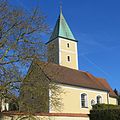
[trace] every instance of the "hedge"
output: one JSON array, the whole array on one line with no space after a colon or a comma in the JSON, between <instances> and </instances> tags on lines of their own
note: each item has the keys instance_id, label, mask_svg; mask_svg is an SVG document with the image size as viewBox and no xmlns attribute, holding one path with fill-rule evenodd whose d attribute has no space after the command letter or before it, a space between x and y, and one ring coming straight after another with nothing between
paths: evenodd
<instances>
[{"instance_id":1,"label":"hedge","mask_svg":"<svg viewBox=\"0 0 120 120\"><path fill-rule=\"evenodd\" d=\"M93 105L92 108L93 110L97 110L110 109L120 109L120 105L107 104L95 104L97 105Z\"/></svg>"},{"instance_id":2,"label":"hedge","mask_svg":"<svg viewBox=\"0 0 120 120\"><path fill-rule=\"evenodd\" d=\"M99 105L94 105L92 110L90 112L90 120L120 120L120 106L114 105L109 105L101 104L103 105L97 104Z\"/></svg>"}]
</instances>

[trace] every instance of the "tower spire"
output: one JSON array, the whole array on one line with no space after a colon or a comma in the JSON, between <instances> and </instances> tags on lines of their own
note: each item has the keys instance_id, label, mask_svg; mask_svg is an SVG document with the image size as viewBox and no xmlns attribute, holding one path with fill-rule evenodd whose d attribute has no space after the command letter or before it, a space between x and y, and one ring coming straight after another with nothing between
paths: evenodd
<instances>
[{"instance_id":1,"label":"tower spire","mask_svg":"<svg viewBox=\"0 0 120 120\"><path fill-rule=\"evenodd\" d=\"M60 13L62 13L62 0L60 0Z\"/></svg>"},{"instance_id":2,"label":"tower spire","mask_svg":"<svg viewBox=\"0 0 120 120\"><path fill-rule=\"evenodd\" d=\"M63 15L62 10L62 0L60 0L60 14L58 18L55 26L51 36L49 40L49 42L53 40L54 40L54 39L59 37L60 39L60 37L75 41L77 40L74 38L73 34L68 25Z\"/></svg>"}]
</instances>

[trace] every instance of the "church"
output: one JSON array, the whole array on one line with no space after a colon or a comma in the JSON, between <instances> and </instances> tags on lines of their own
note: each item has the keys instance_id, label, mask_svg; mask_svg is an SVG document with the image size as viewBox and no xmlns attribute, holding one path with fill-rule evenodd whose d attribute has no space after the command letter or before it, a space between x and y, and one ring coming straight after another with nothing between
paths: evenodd
<instances>
[{"instance_id":1,"label":"church","mask_svg":"<svg viewBox=\"0 0 120 120\"><path fill-rule=\"evenodd\" d=\"M48 91L43 93L47 95L47 98L41 97L34 96L34 93L31 97L32 90L31 92L29 89L24 92L21 92L21 97L22 103L26 102L32 99L31 103L36 103L40 104L41 102L47 104L47 107L44 107L44 110L41 111L37 110L37 112L46 112L50 115L65 117L71 117L71 119L76 118L76 119L81 118L81 120L88 120L88 115L91 108L92 110L92 105L97 104L101 104L101 103L117 105L117 97L116 95L106 80L102 78L98 78L87 72L78 69L78 51L77 46L78 42L75 38L65 19L61 10L55 26L53 31L49 40L46 44L48 48L48 62L34 61L32 64L24 81L24 83L30 82L33 81L33 83L31 83L31 89L35 84L37 80L37 86L35 87L40 87L40 84L45 81L43 80L49 79L51 80L64 91L64 94L57 94L60 95L62 105L62 109L58 110L50 103L51 90L49 90L49 87L44 86ZM25 105L24 105L19 109L23 110L25 109ZM28 82L25 82L26 78L28 78ZM27 84L22 84L24 85L26 89ZM41 104L40 109L42 105L43 104Z\"/></svg>"}]
</instances>

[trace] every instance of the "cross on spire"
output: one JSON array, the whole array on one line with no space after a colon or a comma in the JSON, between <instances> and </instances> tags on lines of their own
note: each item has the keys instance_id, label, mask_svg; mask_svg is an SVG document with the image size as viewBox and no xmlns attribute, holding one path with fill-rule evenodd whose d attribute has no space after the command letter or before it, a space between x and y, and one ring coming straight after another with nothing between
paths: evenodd
<instances>
[{"instance_id":1,"label":"cross on spire","mask_svg":"<svg viewBox=\"0 0 120 120\"><path fill-rule=\"evenodd\" d=\"M60 13L62 13L62 0L60 0Z\"/></svg>"}]
</instances>

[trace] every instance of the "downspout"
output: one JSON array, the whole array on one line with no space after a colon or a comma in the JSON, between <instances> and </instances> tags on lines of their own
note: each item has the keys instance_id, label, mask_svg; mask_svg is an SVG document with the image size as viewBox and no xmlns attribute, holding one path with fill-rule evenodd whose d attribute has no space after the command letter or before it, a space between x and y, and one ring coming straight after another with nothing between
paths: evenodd
<instances>
[{"instance_id":1,"label":"downspout","mask_svg":"<svg viewBox=\"0 0 120 120\"><path fill-rule=\"evenodd\" d=\"M109 92L111 91L108 91L107 94L107 104L109 104Z\"/></svg>"}]
</instances>

